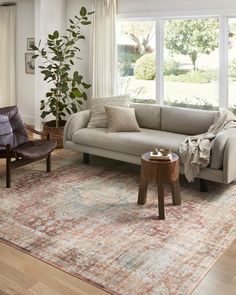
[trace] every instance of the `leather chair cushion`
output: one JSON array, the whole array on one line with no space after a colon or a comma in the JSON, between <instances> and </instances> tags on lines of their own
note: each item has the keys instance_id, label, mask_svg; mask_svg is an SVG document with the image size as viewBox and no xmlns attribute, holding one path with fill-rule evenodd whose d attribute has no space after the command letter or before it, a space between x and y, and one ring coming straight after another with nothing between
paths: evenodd
<instances>
[{"instance_id":1,"label":"leather chair cushion","mask_svg":"<svg viewBox=\"0 0 236 295\"><path fill-rule=\"evenodd\" d=\"M55 141L51 140L32 140L34 141L29 141L22 144L18 146L13 149L16 154L21 157L24 158L35 160L39 159L44 157L55 149L57 145Z\"/></svg>"},{"instance_id":2,"label":"leather chair cushion","mask_svg":"<svg viewBox=\"0 0 236 295\"><path fill-rule=\"evenodd\" d=\"M2 108L0 110L0 144L10 144L12 148L13 148L19 145L28 141L29 140L28 135L23 122L22 120L17 106L10 106L12 107L8 107Z\"/></svg>"}]
</instances>

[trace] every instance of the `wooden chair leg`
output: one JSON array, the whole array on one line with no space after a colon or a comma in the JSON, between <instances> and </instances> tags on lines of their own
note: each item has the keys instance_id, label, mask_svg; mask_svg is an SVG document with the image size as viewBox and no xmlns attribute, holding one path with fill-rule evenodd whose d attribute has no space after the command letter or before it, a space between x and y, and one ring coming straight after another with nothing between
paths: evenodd
<instances>
[{"instance_id":1,"label":"wooden chair leg","mask_svg":"<svg viewBox=\"0 0 236 295\"><path fill-rule=\"evenodd\" d=\"M11 187L11 157L7 157L6 160L6 187L9 188Z\"/></svg>"},{"instance_id":2,"label":"wooden chair leg","mask_svg":"<svg viewBox=\"0 0 236 295\"><path fill-rule=\"evenodd\" d=\"M89 158L89 154L87 153L83 153L83 163L85 164L89 164L90 160Z\"/></svg>"},{"instance_id":3,"label":"wooden chair leg","mask_svg":"<svg viewBox=\"0 0 236 295\"><path fill-rule=\"evenodd\" d=\"M203 192L207 192L208 190L208 185L207 180L203 179L200 179L200 191Z\"/></svg>"},{"instance_id":4,"label":"wooden chair leg","mask_svg":"<svg viewBox=\"0 0 236 295\"><path fill-rule=\"evenodd\" d=\"M48 154L46 161L46 168L47 166L46 170L47 172L51 172L51 154L52 153Z\"/></svg>"}]
</instances>

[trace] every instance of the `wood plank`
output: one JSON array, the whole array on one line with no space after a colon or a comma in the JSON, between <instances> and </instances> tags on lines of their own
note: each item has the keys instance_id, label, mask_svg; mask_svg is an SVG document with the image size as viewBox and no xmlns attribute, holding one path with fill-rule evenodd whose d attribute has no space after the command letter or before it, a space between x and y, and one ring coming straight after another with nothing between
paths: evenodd
<instances>
[{"instance_id":1,"label":"wood plank","mask_svg":"<svg viewBox=\"0 0 236 295\"><path fill-rule=\"evenodd\" d=\"M14 280L10 280L9 278L2 275L0 275L0 294L15 295L33 295L33 293L28 290L24 288L19 284L17 284Z\"/></svg>"},{"instance_id":2,"label":"wood plank","mask_svg":"<svg viewBox=\"0 0 236 295\"><path fill-rule=\"evenodd\" d=\"M3 243L0 243L0 274L6 278L5 285L0 282L0 291L8 292L7 285L10 291L12 288L12 281L15 282L14 288L12 292L16 292L15 291L17 285L20 293L23 290L28 290L31 294L44 295L42 294L52 295L56 294L65 295L88 295L92 294L101 295L107 295L108 293L98 288L64 272L42 261L13 248ZM49 290L52 293L43 293ZM8 293L12 295L15 295L15 293ZM23 281L19 281L21 277ZM28 293L24 293L24 295L28 295Z\"/></svg>"}]
</instances>

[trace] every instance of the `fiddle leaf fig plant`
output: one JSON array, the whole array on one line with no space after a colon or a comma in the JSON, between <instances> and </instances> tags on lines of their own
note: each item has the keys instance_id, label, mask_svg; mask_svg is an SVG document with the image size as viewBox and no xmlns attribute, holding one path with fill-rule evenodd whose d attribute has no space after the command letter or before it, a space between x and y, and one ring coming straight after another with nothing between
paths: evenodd
<instances>
[{"instance_id":1,"label":"fiddle leaf fig plant","mask_svg":"<svg viewBox=\"0 0 236 295\"><path fill-rule=\"evenodd\" d=\"M41 100L41 118L44 118L51 114L55 117L55 127L63 126L65 121L63 119L66 115L66 113L71 114L76 112L82 109L81 106L85 100L87 100L86 90L92 86L84 81L83 78L75 68L75 59L82 59L79 57L80 49L78 43L86 38L81 32L81 26L86 26L91 24L90 16L94 13L93 12L88 12L84 6L80 10L80 15L76 16L72 19L69 19L69 27L65 36L61 36L59 32L55 30L52 34L48 34L48 36L45 48L41 48L41 41L38 46L32 45L31 47L35 52L34 58L41 56L43 63L39 66L46 82L50 84L50 89L46 94L46 98Z\"/></svg>"}]
</instances>

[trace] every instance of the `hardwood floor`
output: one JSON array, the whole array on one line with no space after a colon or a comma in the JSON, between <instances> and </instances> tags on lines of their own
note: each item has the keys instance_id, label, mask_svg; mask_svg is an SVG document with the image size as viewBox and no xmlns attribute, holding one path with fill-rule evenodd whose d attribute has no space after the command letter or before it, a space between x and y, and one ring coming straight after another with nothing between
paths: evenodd
<instances>
[{"instance_id":1,"label":"hardwood floor","mask_svg":"<svg viewBox=\"0 0 236 295\"><path fill-rule=\"evenodd\" d=\"M3 243L0 243L0 294L3 295L89 295L103 295L109 294L99 289L60 270L11 247Z\"/></svg>"},{"instance_id":2,"label":"hardwood floor","mask_svg":"<svg viewBox=\"0 0 236 295\"><path fill-rule=\"evenodd\" d=\"M69 275L41 261L11 247L3 243L0 243L0 295L102 295L109 294L79 279ZM193 295L236 295L236 239L227 250L214 265L198 286L193 293ZM4 161L0 159L0 171L4 170ZM14 179L14 171L13 173L13 181Z\"/></svg>"}]
</instances>

